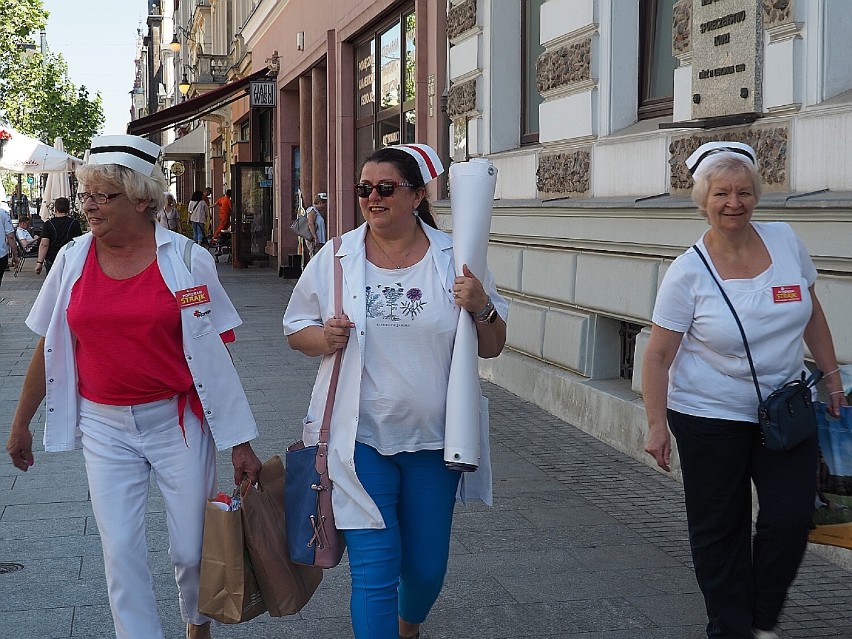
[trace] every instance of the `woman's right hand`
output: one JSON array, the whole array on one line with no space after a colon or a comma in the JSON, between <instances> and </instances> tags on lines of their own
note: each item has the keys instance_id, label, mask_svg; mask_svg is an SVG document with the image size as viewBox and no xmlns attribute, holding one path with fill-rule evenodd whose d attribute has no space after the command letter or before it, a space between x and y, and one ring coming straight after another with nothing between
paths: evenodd
<instances>
[{"instance_id":1,"label":"woman's right hand","mask_svg":"<svg viewBox=\"0 0 852 639\"><path fill-rule=\"evenodd\" d=\"M654 457L659 467L670 473L671 447L671 437L666 425L662 426L650 427L646 439L644 451Z\"/></svg>"},{"instance_id":2,"label":"woman's right hand","mask_svg":"<svg viewBox=\"0 0 852 639\"><path fill-rule=\"evenodd\" d=\"M28 427L13 427L9 436L6 447L14 466L19 469L25 472L34 464L34 459L32 451L32 434Z\"/></svg>"},{"instance_id":3,"label":"woman's right hand","mask_svg":"<svg viewBox=\"0 0 852 639\"><path fill-rule=\"evenodd\" d=\"M355 327L346 314L342 314L339 318L337 317L332 318L325 322L324 327L324 336L329 349L329 353L333 353L343 348L347 345L351 329Z\"/></svg>"}]
</instances>

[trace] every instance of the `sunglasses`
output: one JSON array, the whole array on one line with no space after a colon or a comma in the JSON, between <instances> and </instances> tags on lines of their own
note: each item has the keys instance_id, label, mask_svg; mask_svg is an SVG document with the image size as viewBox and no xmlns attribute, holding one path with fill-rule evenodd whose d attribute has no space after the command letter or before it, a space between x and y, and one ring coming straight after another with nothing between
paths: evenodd
<instances>
[{"instance_id":1,"label":"sunglasses","mask_svg":"<svg viewBox=\"0 0 852 639\"><path fill-rule=\"evenodd\" d=\"M397 187L406 187L415 188L415 185L405 182L398 182L390 180L384 180L374 185L368 182L360 182L355 185L355 192L359 198L369 198L375 188L381 197L388 197L392 195Z\"/></svg>"}]
</instances>

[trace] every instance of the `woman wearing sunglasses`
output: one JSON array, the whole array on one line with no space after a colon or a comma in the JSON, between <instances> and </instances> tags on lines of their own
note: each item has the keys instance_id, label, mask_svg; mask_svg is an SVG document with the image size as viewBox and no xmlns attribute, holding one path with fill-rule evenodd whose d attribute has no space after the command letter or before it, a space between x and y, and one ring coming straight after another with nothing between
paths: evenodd
<instances>
[{"instance_id":1,"label":"woman wearing sunglasses","mask_svg":"<svg viewBox=\"0 0 852 639\"><path fill-rule=\"evenodd\" d=\"M480 357L496 357L505 345L507 304L497 292L490 272L482 283L464 266L464 276L456 277L450 236L437 230L426 195L425 185L444 171L438 156L428 145L389 146L376 152L364 163L356 190L365 224L343 235L338 254L343 271L343 315L333 317L333 244L329 241L308 265L293 292L283 320L289 346L310 356L323 356L304 428L304 442L310 446L317 440L335 352L345 348L331 426L329 472L332 481L336 526L344 531L352 579L351 614L356 639L392 639L419 636L419 630L442 588L448 558L453 509L460 473L447 469L443 459L445 407L452 348L460 311L470 313L476 321Z\"/></svg>"}]
</instances>

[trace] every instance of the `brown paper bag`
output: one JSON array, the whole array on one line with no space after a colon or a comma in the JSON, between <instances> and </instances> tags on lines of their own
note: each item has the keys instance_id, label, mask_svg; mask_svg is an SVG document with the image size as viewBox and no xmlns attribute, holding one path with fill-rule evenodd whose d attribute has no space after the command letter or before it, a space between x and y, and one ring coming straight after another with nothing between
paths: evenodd
<instances>
[{"instance_id":1,"label":"brown paper bag","mask_svg":"<svg viewBox=\"0 0 852 639\"><path fill-rule=\"evenodd\" d=\"M241 511L224 511L209 501L206 505L199 590L199 611L215 620L228 624L241 623L262 614L266 609L244 542Z\"/></svg>"},{"instance_id":2,"label":"brown paper bag","mask_svg":"<svg viewBox=\"0 0 852 639\"><path fill-rule=\"evenodd\" d=\"M308 602L322 580L322 569L292 563L287 547L284 505L284 484L285 472L281 458L276 455L263 464L257 486L250 486L245 482L242 487L242 516L245 541L265 603L271 616L281 616L294 614L300 611Z\"/></svg>"}]
</instances>

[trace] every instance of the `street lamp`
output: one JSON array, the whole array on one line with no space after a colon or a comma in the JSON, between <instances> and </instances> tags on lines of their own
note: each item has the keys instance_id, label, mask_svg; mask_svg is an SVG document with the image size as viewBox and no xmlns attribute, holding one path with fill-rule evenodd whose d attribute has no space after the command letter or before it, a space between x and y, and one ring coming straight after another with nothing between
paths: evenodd
<instances>
[{"instance_id":1,"label":"street lamp","mask_svg":"<svg viewBox=\"0 0 852 639\"><path fill-rule=\"evenodd\" d=\"M179 37L180 34L186 41L196 42L190 35L190 31L187 29L179 25L173 25L173 38L169 45L170 50L175 53L178 53L182 47Z\"/></svg>"},{"instance_id":2,"label":"street lamp","mask_svg":"<svg viewBox=\"0 0 852 639\"><path fill-rule=\"evenodd\" d=\"M182 77L182 78L178 86L179 91L184 95L189 91L191 85L188 79L185 70Z\"/></svg>"}]
</instances>

